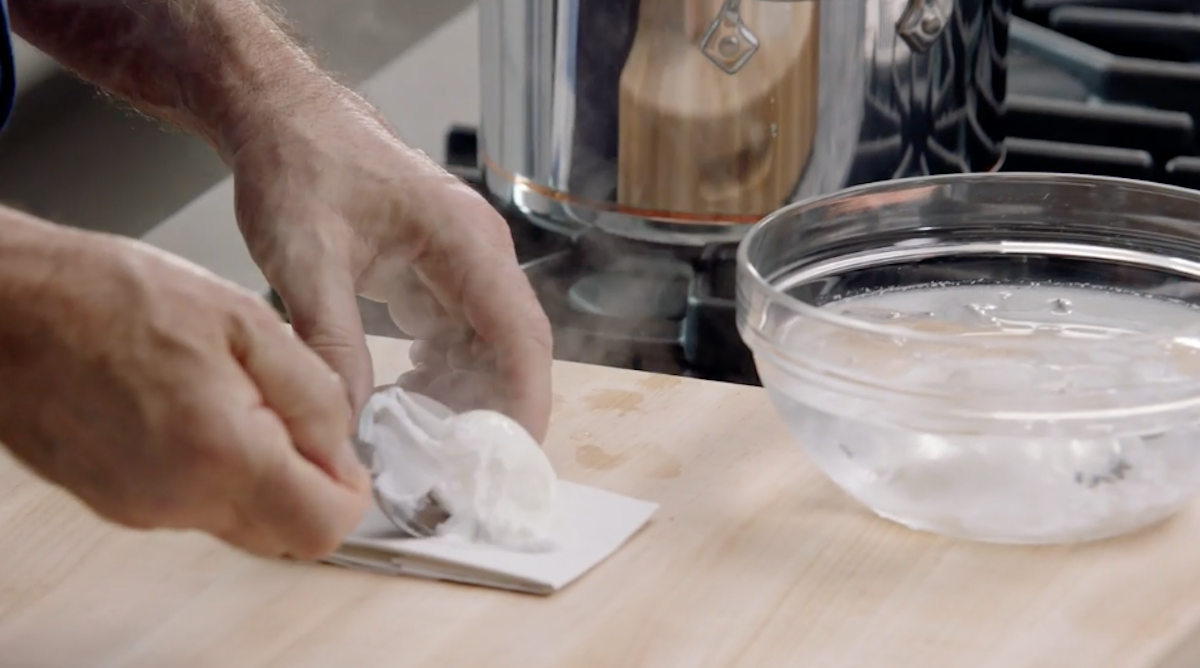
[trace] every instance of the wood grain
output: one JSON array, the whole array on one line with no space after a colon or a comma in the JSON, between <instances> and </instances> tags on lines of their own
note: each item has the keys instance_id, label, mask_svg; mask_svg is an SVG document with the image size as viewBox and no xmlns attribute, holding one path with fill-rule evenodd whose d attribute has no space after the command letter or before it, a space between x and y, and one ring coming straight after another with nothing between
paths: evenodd
<instances>
[{"instance_id":1,"label":"wood grain","mask_svg":"<svg viewBox=\"0 0 1200 668\"><path fill-rule=\"evenodd\" d=\"M740 15L760 41L760 48L738 72L729 75L707 59L699 46L707 29L720 12L721 0L641 0L638 30L619 82L618 201L622 206L663 211L730 216L763 215L781 206L796 188L809 157L816 125L818 40L816 26L817 3L743 2Z\"/></svg>"},{"instance_id":2,"label":"wood grain","mask_svg":"<svg viewBox=\"0 0 1200 668\"><path fill-rule=\"evenodd\" d=\"M63 494L34 479L5 456L0 462L0 668L175 668L231 666L254 668L564 667L1067 668L1179 668L1200 665L1194 634L1200 624L1200 513L1194 508L1158 529L1123 540L1076 548L1009 548L970 544L911 532L868 515L836 490L801 456L760 389L563 363L555 365L556 411L546 447L562 477L662 503L652 524L605 564L562 593L546 598L352 572L324 566L267 562L242 556L202 536L184 533L137 533L105 525ZM374 339L370 342L380 382L388 382L407 366L404 342Z\"/></svg>"}]
</instances>

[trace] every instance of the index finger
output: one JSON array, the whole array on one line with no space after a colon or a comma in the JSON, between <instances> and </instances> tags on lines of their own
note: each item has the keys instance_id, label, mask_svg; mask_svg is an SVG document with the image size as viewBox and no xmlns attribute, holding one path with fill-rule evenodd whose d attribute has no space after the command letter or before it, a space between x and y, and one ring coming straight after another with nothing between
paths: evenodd
<instances>
[{"instance_id":1,"label":"index finger","mask_svg":"<svg viewBox=\"0 0 1200 668\"><path fill-rule=\"evenodd\" d=\"M264 305L245 316L231 342L234 354L259 391L263 402L286 425L294 449L334 479L354 490L364 490L369 486L366 471L359 461L350 442L351 429L350 408L342 380L318 355L285 327Z\"/></svg>"}]
</instances>

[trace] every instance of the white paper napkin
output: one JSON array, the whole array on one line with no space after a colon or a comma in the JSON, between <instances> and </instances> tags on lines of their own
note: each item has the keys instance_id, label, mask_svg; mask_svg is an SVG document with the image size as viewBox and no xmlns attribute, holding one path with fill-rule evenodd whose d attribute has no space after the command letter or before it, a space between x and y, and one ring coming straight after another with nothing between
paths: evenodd
<instances>
[{"instance_id":1,"label":"white paper napkin","mask_svg":"<svg viewBox=\"0 0 1200 668\"><path fill-rule=\"evenodd\" d=\"M470 543L458 537L404 538L378 510L373 508L359 527L327 561L333 564L385 573L451 581L542 595L548 595L560 590L605 560L646 524L658 508L656 504L561 480L558 487L559 514L554 537L557 546L552 551L537 553L515 552L483 544Z\"/></svg>"}]
</instances>

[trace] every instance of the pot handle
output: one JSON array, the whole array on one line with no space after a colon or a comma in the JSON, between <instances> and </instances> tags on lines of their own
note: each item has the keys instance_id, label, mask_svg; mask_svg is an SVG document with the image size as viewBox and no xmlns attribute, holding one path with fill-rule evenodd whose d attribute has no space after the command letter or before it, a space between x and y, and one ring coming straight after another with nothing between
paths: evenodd
<instances>
[{"instance_id":1,"label":"pot handle","mask_svg":"<svg viewBox=\"0 0 1200 668\"><path fill-rule=\"evenodd\" d=\"M741 0L724 0L720 10L701 41L701 49L707 58L728 74L735 74L752 57L759 47L758 39L743 22L740 15ZM909 0L896 25L896 31L914 53L926 53L935 44L951 21L956 0Z\"/></svg>"},{"instance_id":2,"label":"pot handle","mask_svg":"<svg viewBox=\"0 0 1200 668\"><path fill-rule=\"evenodd\" d=\"M909 0L908 4L896 24L896 31L914 53L926 53L936 42L951 20L954 9L955 0Z\"/></svg>"},{"instance_id":3,"label":"pot handle","mask_svg":"<svg viewBox=\"0 0 1200 668\"><path fill-rule=\"evenodd\" d=\"M741 0L724 0L717 16L708 28L701 41L700 47L705 56L719 68L728 74L735 74L752 57L759 47L758 39L742 20L740 12Z\"/></svg>"}]
</instances>

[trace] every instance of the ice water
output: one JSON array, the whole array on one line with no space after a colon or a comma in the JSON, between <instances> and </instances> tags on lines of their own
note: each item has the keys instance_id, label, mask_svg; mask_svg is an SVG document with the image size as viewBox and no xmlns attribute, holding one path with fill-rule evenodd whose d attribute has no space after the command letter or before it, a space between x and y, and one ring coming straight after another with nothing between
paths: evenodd
<instances>
[{"instance_id":1,"label":"ice water","mask_svg":"<svg viewBox=\"0 0 1200 668\"><path fill-rule=\"evenodd\" d=\"M960 422L939 427L936 399L914 412L882 410L887 400L863 403L808 384L777 383L771 396L806 450L836 483L880 514L914 528L988 541L1027 543L1080 541L1112 536L1149 525L1170 515L1200 490L1200 413L1194 405L1156 413L1152 418L1112 417L1056 425L1052 410L1021 425L977 420L966 427ZM1180 301L1083 286L1039 284L1035 285L936 285L876 292L838 300L821 307L853 319L985 341L1024 337L1034 342L1025 353L990 356L984 346L968 359L962 347L930 345L866 345L842 333L813 334L812 327L784 328L779 340L785 347L820 356L826 363L868 369L899 387L941 387L950 403L957 392L1026 398L1052 406L1055 397L1090 396L1118 409L1123 393L1151 389L1200 377L1200 363L1191 339L1180 339L1176 347L1094 345L1158 333L1170 343L1171 333L1198 328L1200 309ZM1038 340L1055 344L1044 354L1038 354ZM1063 346L1063 339L1077 340L1078 346Z\"/></svg>"}]
</instances>

